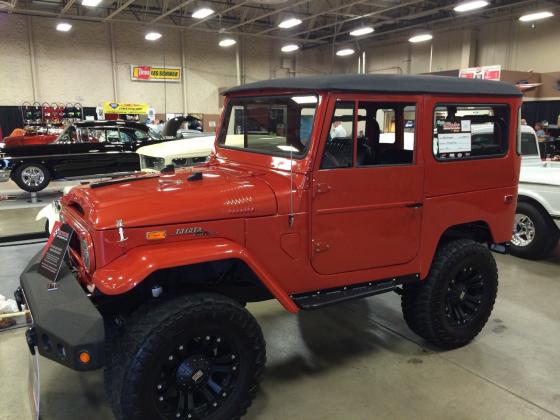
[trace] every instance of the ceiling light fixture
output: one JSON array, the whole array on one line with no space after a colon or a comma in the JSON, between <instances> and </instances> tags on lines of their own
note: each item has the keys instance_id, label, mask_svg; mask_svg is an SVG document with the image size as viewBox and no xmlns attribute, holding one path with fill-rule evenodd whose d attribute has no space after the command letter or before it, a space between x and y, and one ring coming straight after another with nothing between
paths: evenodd
<instances>
[{"instance_id":1,"label":"ceiling light fixture","mask_svg":"<svg viewBox=\"0 0 560 420\"><path fill-rule=\"evenodd\" d=\"M461 3L454 7L454 11L461 13L462 12L466 12L478 9L485 7L489 4L488 1L478 0L474 0L476 1L468 1Z\"/></svg>"},{"instance_id":2,"label":"ceiling light fixture","mask_svg":"<svg viewBox=\"0 0 560 420\"><path fill-rule=\"evenodd\" d=\"M98 6L101 2L101 0L82 0L82 3L81 3L83 6L94 7Z\"/></svg>"},{"instance_id":3,"label":"ceiling light fixture","mask_svg":"<svg viewBox=\"0 0 560 420\"><path fill-rule=\"evenodd\" d=\"M71 31L70 30L72 27L72 25L68 23L64 23L58 23L56 27L57 32L58 31L65 32Z\"/></svg>"},{"instance_id":4,"label":"ceiling light fixture","mask_svg":"<svg viewBox=\"0 0 560 420\"><path fill-rule=\"evenodd\" d=\"M284 20L278 24L278 27L285 29L291 28L296 26L302 23L302 20L301 20L297 18L293 17Z\"/></svg>"},{"instance_id":5,"label":"ceiling light fixture","mask_svg":"<svg viewBox=\"0 0 560 420\"><path fill-rule=\"evenodd\" d=\"M214 10L213 10L209 8L200 8L192 13L192 18L199 19L203 19L213 14L214 14Z\"/></svg>"},{"instance_id":6,"label":"ceiling light fixture","mask_svg":"<svg viewBox=\"0 0 560 420\"><path fill-rule=\"evenodd\" d=\"M425 33L427 34L419 34L409 38L409 42L414 43L418 43L428 41L433 39L433 37L431 34Z\"/></svg>"},{"instance_id":7,"label":"ceiling light fixture","mask_svg":"<svg viewBox=\"0 0 560 420\"><path fill-rule=\"evenodd\" d=\"M236 40L231 38L225 38L219 41L219 46L222 47L228 47L232 46L236 44Z\"/></svg>"},{"instance_id":8,"label":"ceiling light fixture","mask_svg":"<svg viewBox=\"0 0 560 420\"><path fill-rule=\"evenodd\" d=\"M145 35L145 39L150 41L154 41L160 39L162 36L162 34L157 32L149 32Z\"/></svg>"},{"instance_id":9,"label":"ceiling light fixture","mask_svg":"<svg viewBox=\"0 0 560 420\"><path fill-rule=\"evenodd\" d=\"M352 36L361 36L369 34L374 32L374 28L369 26L365 26L363 27L357 28L349 33Z\"/></svg>"},{"instance_id":10,"label":"ceiling light fixture","mask_svg":"<svg viewBox=\"0 0 560 420\"><path fill-rule=\"evenodd\" d=\"M351 55L355 53L354 49L350 48L345 48L338 50L336 53L337 56L346 56Z\"/></svg>"},{"instance_id":11,"label":"ceiling light fixture","mask_svg":"<svg viewBox=\"0 0 560 420\"><path fill-rule=\"evenodd\" d=\"M554 14L548 11L543 11L541 12L537 12L524 15L519 18L520 21L525 22L529 22L543 19L548 18L554 16Z\"/></svg>"},{"instance_id":12,"label":"ceiling light fixture","mask_svg":"<svg viewBox=\"0 0 560 420\"><path fill-rule=\"evenodd\" d=\"M281 51L286 53L295 51L299 49L299 46L295 44L290 44L283 46L281 49Z\"/></svg>"}]
</instances>

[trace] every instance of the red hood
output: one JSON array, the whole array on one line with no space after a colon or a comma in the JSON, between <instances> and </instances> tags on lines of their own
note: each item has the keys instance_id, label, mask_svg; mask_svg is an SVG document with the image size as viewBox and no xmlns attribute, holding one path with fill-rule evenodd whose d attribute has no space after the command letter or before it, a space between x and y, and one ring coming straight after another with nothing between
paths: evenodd
<instances>
[{"instance_id":1,"label":"red hood","mask_svg":"<svg viewBox=\"0 0 560 420\"><path fill-rule=\"evenodd\" d=\"M91 226L98 230L116 228L116 219L122 219L124 227L135 227L161 225L244 217L253 217L271 215L277 213L277 204L275 195L269 185L250 172L242 170L220 167L197 167L195 171L203 174L202 179L189 181L187 178L192 174L191 170L181 170L171 175L141 175L108 182L73 188L62 200L63 206L74 207Z\"/></svg>"}]
</instances>

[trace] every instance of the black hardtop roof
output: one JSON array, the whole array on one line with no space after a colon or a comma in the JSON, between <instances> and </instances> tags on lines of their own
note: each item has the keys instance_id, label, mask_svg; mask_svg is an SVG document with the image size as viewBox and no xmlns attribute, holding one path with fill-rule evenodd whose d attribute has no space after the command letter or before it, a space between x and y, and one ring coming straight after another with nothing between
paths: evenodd
<instances>
[{"instance_id":1,"label":"black hardtop roof","mask_svg":"<svg viewBox=\"0 0 560 420\"><path fill-rule=\"evenodd\" d=\"M143 123L133 121L117 120L94 120L90 121L86 120L84 121L80 121L73 124L78 127L120 127L138 129L144 131L148 131L149 129L147 125Z\"/></svg>"},{"instance_id":2,"label":"black hardtop roof","mask_svg":"<svg viewBox=\"0 0 560 420\"><path fill-rule=\"evenodd\" d=\"M521 92L512 84L505 82L444 76L424 75L378 75L347 74L343 75L324 75L279 79L265 80L238 86L229 89L224 92L225 95L261 90L273 89L319 91L342 91L392 93L450 94L492 96L522 96Z\"/></svg>"}]
</instances>

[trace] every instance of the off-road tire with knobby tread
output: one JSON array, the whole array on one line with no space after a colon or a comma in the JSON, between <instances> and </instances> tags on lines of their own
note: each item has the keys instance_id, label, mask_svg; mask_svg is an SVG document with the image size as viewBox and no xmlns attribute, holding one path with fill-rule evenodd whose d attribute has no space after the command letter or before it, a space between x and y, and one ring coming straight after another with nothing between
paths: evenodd
<instances>
[{"instance_id":1,"label":"off-road tire with knobby tread","mask_svg":"<svg viewBox=\"0 0 560 420\"><path fill-rule=\"evenodd\" d=\"M468 239L461 239L448 242L439 247L433 260L429 274L422 284L405 287L401 298L401 303L404 319L413 332L439 348L446 349L458 348L467 344L478 335L488 320L494 306L498 287L498 273L496 263L490 250L484 245ZM483 278L480 307L467 325L459 327L452 324L446 316L446 297L457 269L461 269L466 264L474 265L479 269Z\"/></svg>"},{"instance_id":2,"label":"off-road tire with knobby tread","mask_svg":"<svg viewBox=\"0 0 560 420\"><path fill-rule=\"evenodd\" d=\"M263 373L266 360L265 341L258 323L250 313L237 302L222 295L207 293L199 293L180 297L166 302L143 306L129 316L124 325L108 337L105 374L105 384L107 396L116 418L120 420L156 420L157 416L148 412L150 405L141 397L150 361L158 355L158 349L165 347L165 343L189 326L212 323L226 330L233 331L243 345L242 357L247 368L239 370L240 384L234 398L230 398L218 412L211 415L208 419L215 420L231 420L238 419L245 414L256 395L258 385Z\"/></svg>"}]
</instances>

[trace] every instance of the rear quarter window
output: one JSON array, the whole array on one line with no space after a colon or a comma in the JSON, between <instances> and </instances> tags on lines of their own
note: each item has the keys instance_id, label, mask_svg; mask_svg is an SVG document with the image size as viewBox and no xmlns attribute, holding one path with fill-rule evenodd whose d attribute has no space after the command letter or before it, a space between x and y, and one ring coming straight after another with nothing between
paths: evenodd
<instances>
[{"instance_id":1,"label":"rear quarter window","mask_svg":"<svg viewBox=\"0 0 560 420\"><path fill-rule=\"evenodd\" d=\"M504 156L507 152L508 146L508 127L509 109L508 105L470 104L439 104L434 108L433 129L433 154L438 161L446 161L487 158Z\"/></svg>"},{"instance_id":2,"label":"rear quarter window","mask_svg":"<svg viewBox=\"0 0 560 420\"><path fill-rule=\"evenodd\" d=\"M536 137L531 133L525 132L521 132L521 155L524 156L539 155L538 147Z\"/></svg>"}]
</instances>

